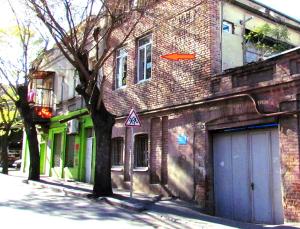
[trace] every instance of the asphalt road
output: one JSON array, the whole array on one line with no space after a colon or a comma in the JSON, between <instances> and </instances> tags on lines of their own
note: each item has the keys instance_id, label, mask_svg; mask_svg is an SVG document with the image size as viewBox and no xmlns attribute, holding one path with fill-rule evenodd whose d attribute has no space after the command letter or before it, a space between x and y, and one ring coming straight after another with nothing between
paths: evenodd
<instances>
[{"instance_id":1,"label":"asphalt road","mask_svg":"<svg viewBox=\"0 0 300 229\"><path fill-rule=\"evenodd\" d=\"M84 198L68 196L63 193L54 192L48 189L41 189L22 183L22 178L0 175L0 228L28 228L32 229L37 228L78 228L82 229L87 228L142 228L166 228L163 222L148 215L133 212L106 204L105 202L89 200Z\"/></svg>"}]
</instances>

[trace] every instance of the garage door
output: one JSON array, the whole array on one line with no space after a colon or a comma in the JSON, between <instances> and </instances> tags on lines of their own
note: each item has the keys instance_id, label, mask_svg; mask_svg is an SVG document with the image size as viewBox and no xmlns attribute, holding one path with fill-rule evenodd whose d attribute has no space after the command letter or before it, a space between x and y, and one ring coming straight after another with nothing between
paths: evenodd
<instances>
[{"instance_id":1,"label":"garage door","mask_svg":"<svg viewBox=\"0 0 300 229\"><path fill-rule=\"evenodd\" d=\"M214 181L215 205L216 215L237 220L251 222L275 224L283 223L282 195L281 188L280 162L279 153L278 129L268 129L226 133L221 133L214 135L213 140L214 162Z\"/></svg>"}]
</instances>

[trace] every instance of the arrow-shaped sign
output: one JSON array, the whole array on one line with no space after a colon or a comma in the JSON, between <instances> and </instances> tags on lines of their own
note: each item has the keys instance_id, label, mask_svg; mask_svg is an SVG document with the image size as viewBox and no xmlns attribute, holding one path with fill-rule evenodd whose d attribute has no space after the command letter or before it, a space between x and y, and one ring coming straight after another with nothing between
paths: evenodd
<instances>
[{"instance_id":1,"label":"arrow-shaped sign","mask_svg":"<svg viewBox=\"0 0 300 229\"><path fill-rule=\"evenodd\" d=\"M176 61L183 60L194 60L196 58L196 54L191 54L175 53L170 53L172 54L167 54L160 57L168 60Z\"/></svg>"}]
</instances>

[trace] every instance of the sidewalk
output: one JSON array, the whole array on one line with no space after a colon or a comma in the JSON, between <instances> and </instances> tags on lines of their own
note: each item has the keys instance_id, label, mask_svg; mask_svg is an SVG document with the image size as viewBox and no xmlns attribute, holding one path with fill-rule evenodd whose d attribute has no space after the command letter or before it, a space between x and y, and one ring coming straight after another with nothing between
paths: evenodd
<instances>
[{"instance_id":1,"label":"sidewalk","mask_svg":"<svg viewBox=\"0 0 300 229\"><path fill-rule=\"evenodd\" d=\"M25 174L18 171L10 171L10 175L13 176L24 178L24 182L31 185L41 188L47 188L53 191L58 192L63 192L67 195L72 195L77 196L82 198L86 198L88 194L91 194L93 189L93 185L91 184L75 181L67 181L60 179L56 179L51 177L40 175L40 181L34 181L28 180ZM144 211L148 205L150 205L160 200L160 196L154 195L147 195L136 193L133 194L133 198L130 198L130 192L126 190L113 189L114 196L108 197L101 197L97 200L104 201L115 206L121 207L138 212Z\"/></svg>"},{"instance_id":2,"label":"sidewalk","mask_svg":"<svg viewBox=\"0 0 300 229\"><path fill-rule=\"evenodd\" d=\"M142 212L145 214L149 215L154 219L160 220L168 224L170 228L224 228L296 228L300 228L300 224L297 223L281 225L262 225L246 223L231 220L208 215L201 213L199 208L195 205L182 200L169 198L162 198L159 196L152 196L134 193L133 198L130 198L130 191L113 189L114 195L111 197L104 197L97 199L101 201L105 201L110 204L118 207L122 207L137 212ZM24 174L16 171L15 172L11 171L9 175L14 176L22 177L24 182L40 188L47 188L57 192L63 192L67 195L74 195L85 199L89 193L91 195L93 186L90 184L74 181L67 181L55 179L45 176L41 176L41 180L39 182L27 180Z\"/></svg>"}]
</instances>

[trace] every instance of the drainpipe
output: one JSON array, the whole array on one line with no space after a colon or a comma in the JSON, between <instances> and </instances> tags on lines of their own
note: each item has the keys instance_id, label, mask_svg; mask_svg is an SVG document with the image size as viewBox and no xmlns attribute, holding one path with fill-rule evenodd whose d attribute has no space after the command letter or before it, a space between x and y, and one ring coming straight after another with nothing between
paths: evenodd
<instances>
[{"instance_id":1,"label":"drainpipe","mask_svg":"<svg viewBox=\"0 0 300 229\"><path fill-rule=\"evenodd\" d=\"M223 28L224 12L224 0L221 0L220 13L220 56L221 68L221 72L223 72Z\"/></svg>"},{"instance_id":2,"label":"drainpipe","mask_svg":"<svg viewBox=\"0 0 300 229\"><path fill-rule=\"evenodd\" d=\"M185 104L177 106L173 106L160 109L157 109L150 111L139 112L140 115L147 115L154 114L160 112L164 112L172 110L176 110L193 107L196 106L205 105L211 103L221 102L224 101L229 100L246 97L250 99L254 105L255 109L255 112L259 115L263 117L272 117L276 116L289 115L293 114L300 113L300 109L293 111L286 111L269 113L265 113L260 111L259 109L256 101L251 94L235 94L237 95L232 95L224 97L221 97L213 99L207 99L207 100L190 103ZM120 116L116 118L118 120L126 118L129 115L124 115L126 116Z\"/></svg>"}]
</instances>

